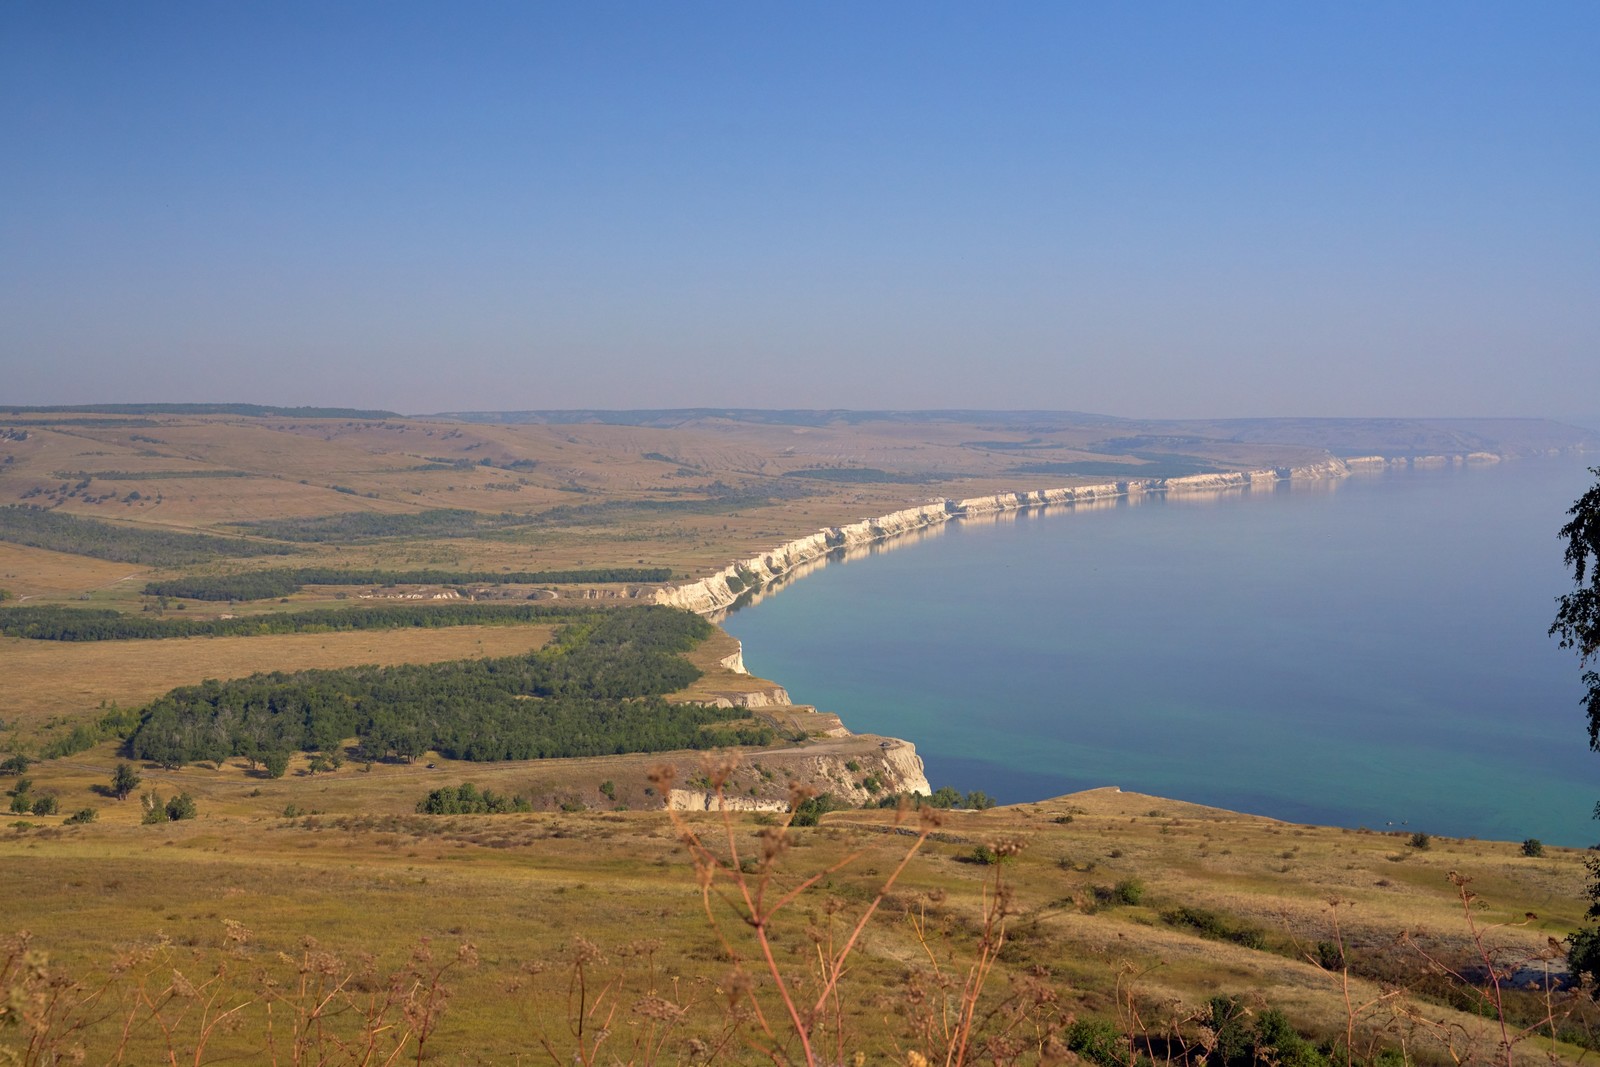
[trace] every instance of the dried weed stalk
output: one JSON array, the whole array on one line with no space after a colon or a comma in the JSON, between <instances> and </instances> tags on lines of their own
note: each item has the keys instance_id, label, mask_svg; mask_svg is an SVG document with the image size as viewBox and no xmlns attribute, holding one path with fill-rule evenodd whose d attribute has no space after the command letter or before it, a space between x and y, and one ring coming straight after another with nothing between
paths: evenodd
<instances>
[{"instance_id":1,"label":"dried weed stalk","mask_svg":"<svg viewBox=\"0 0 1600 1067\"><path fill-rule=\"evenodd\" d=\"M937 810L918 808L918 829L902 857L858 915L835 930L832 908L828 926L807 931L813 946L814 983L784 972L774 951L774 928L779 916L806 893L863 857L867 849L859 849L791 884L779 881L780 861L792 844L791 830L794 814L814 793L801 785L792 786L788 818L762 829L756 855L741 855L739 836L723 791L736 765L736 756L722 755L708 759L705 770L719 815L717 839L709 841L694 824L672 811L673 825L692 858L706 919L734 967L725 984L732 1007L747 1007L756 1033L748 1040L776 1064L842 1062L846 1060L845 1010L838 990L866 927L940 820ZM757 985L744 968L746 951L752 947L775 993L782 1016L776 1025L757 993ZM670 767L661 767L651 775L656 788L667 795L674 775ZM897 823L908 815L905 805L897 812ZM832 1046L827 1055L818 1046L825 1041Z\"/></svg>"},{"instance_id":2,"label":"dried weed stalk","mask_svg":"<svg viewBox=\"0 0 1600 1067\"><path fill-rule=\"evenodd\" d=\"M426 941L420 944L407 967L379 980L369 959L354 969L306 938L300 955L253 961L247 946L251 935L240 923L224 920L226 935L219 950L181 953L166 938L125 952L93 980L81 980L52 965L26 932L0 940L0 1065L27 1067L93 1061L112 1065L161 1062L173 1067L235 1057L245 1048L275 1067L390 1067L410 1059L420 1064L448 1000L447 972L476 965L476 954L469 944L443 963L435 963Z\"/></svg>"}]
</instances>

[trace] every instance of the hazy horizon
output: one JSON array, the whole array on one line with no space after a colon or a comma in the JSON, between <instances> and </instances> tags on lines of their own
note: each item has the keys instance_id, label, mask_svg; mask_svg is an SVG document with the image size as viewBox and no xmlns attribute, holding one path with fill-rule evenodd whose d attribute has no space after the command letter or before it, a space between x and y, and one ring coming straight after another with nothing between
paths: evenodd
<instances>
[{"instance_id":1,"label":"hazy horizon","mask_svg":"<svg viewBox=\"0 0 1600 1067\"><path fill-rule=\"evenodd\" d=\"M482 408L441 411L396 411L355 402L345 403L334 401L315 405L259 403L252 399L170 400L153 399L95 402L36 404L14 403L0 396L0 413L42 411L106 411L139 408L209 408L254 407L277 411L324 409L368 412L372 414L410 420L568 413L575 415L648 413L731 412L768 413L788 412L905 415L1012 415L1033 413L1150 424L1267 421L1366 422L1547 421L1585 429L1600 430L1600 414L1560 415L1397 415L1371 416L1359 414L1322 415L1254 414L1160 418L1135 414L1034 407L1028 408L780 407L754 407L734 404L673 407L604 407L595 405L564 408ZM175 410L167 414L185 414Z\"/></svg>"},{"instance_id":2,"label":"hazy horizon","mask_svg":"<svg viewBox=\"0 0 1600 1067\"><path fill-rule=\"evenodd\" d=\"M1539 5L1020 5L994 10L948 3L784 6L465 3L451 6L18 3L0 6L0 137L18 147L0 177L0 376L8 403L211 402L373 407L405 412L670 408L1067 410L1148 419L1263 417L1594 417L1565 414L1600 354L1600 82L1591 73L1600 9L1577 1Z\"/></svg>"}]
</instances>

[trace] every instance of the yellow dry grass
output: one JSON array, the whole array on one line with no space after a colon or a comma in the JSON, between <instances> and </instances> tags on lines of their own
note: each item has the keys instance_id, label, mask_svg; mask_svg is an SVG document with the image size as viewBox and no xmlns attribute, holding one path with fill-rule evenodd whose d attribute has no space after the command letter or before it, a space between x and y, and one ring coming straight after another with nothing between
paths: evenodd
<instances>
[{"instance_id":1,"label":"yellow dry grass","mask_svg":"<svg viewBox=\"0 0 1600 1067\"><path fill-rule=\"evenodd\" d=\"M683 780L698 772L693 754L471 765L433 759L313 775L301 756L282 780L261 778L239 761L169 771L145 765L145 789L194 795L201 817L178 825L140 826L138 799L117 803L100 794L119 758L111 743L30 769L37 790L58 796L61 815L19 817L0 837L0 930L30 927L50 954L80 974L103 974L117 948L167 936L185 970L243 959L243 976L312 937L350 959L365 951L396 967L417 936L478 945L482 966L462 976L435 1050L441 1063L540 1059L537 1032L564 1043L565 960L573 933L598 941L616 970L643 966L628 944L657 937L660 986L694 1005L683 1036L715 1033L729 966L701 916L693 873L664 813L599 809L660 803L647 769L668 760ZM991 868L972 862L975 847L1015 838L1027 846L1003 871L1015 892L1007 947L990 991L998 998L1012 978L1048 981L1066 1011L1118 1018L1136 1003L1148 1028L1193 1015L1210 996L1227 992L1287 1010L1297 1026L1327 1040L1348 1022L1337 978L1304 959L1338 925L1345 943L1420 975L1422 960L1398 935L1408 931L1455 959L1471 946L1471 922L1489 926L1496 951L1531 956L1582 921L1583 854L1563 848L1533 860L1512 844L1438 839L1425 851L1394 835L1298 826L1109 789L988 812L953 814L910 867L865 937L845 991L852 1045L879 1062L905 1062L906 975L936 959L958 975L971 959ZM938 483L805 484L814 495L757 506L621 512L479 538L310 546L298 557L206 564L209 573L312 561L356 567L536 568L655 565L698 575L795 536L930 499L1061 485L1073 479L1009 473L1018 459L1074 460L1099 429L1048 432L1024 454L970 447L972 441L1012 434L959 424L759 426L705 418L680 427L470 426L414 420L286 420L156 416L141 426L32 424L29 439L5 444L0 505L55 494L63 511L110 520L201 530L247 519L459 507L494 513L637 499L688 500L713 482L756 489L788 471L839 464L941 474ZM104 700L135 705L180 684L265 670L441 660L527 651L545 642L550 628L525 626L79 644L0 640L0 718L29 732L55 716L82 717ZM859 910L906 847L880 811L831 815L784 856L785 879L826 868L856 847L867 854L788 912L777 946L782 967L803 974L834 904ZM0 587L41 600L131 601L141 568L0 544ZM573 814L424 818L410 813L429 789L463 782L591 810ZM62 471L248 470L250 478L93 479L94 504L61 493ZM1176 907L1201 908L1259 933L1261 948L1208 939L1166 918ZM708 700L761 692L772 683L715 670L683 696ZM1484 1023L1430 1002L1422 1014L1461 1027L1484 1057L1494 1048ZM738 781L741 795L782 776L784 752L767 752ZM1220 444L1228 464L1285 463L1294 457ZM1147 887L1139 905L1106 906L1104 892L1131 879ZM1464 915L1450 872L1468 876L1483 905ZM720 635L694 654L712 669L736 646ZM759 817L736 817L741 854L756 847ZM632 984L620 1006L617 1052L634 1022ZM225 919L252 930L247 946L224 947ZM1357 1021L1370 1034L1398 1023L1374 1011ZM92 805L99 821L68 828L63 816ZM1424 1040L1420 1063L1447 1058ZM932 917L920 942L912 916ZM420 471L438 459L467 466ZM681 1039L668 1058L690 1058ZM693 822L715 834L713 815Z\"/></svg>"},{"instance_id":2,"label":"yellow dry grass","mask_svg":"<svg viewBox=\"0 0 1600 1067\"><path fill-rule=\"evenodd\" d=\"M255 672L380 664L418 663L519 654L544 646L553 628L544 625L520 626L468 626L430 629L100 642L61 642L0 638L0 659L5 665L5 684L0 689L0 720L35 725L55 716L78 716L92 711L103 701L137 706L179 685L245 676Z\"/></svg>"},{"instance_id":3,"label":"yellow dry grass","mask_svg":"<svg viewBox=\"0 0 1600 1067\"><path fill-rule=\"evenodd\" d=\"M716 1031L726 999L710 990L729 969L700 909L693 871L665 814L642 812L418 818L392 802L458 776L379 768L368 774L348 766L334 774L274 783L205 768L144 773L163 797L184 788L201 802L198 820L159 826L137 825L137 800L119 803L68 790L63 807L98 804L102 820L84 827L36 827L0 837L0 883L11 924L35 931L41 947L72 968L102 967L111 948L165 936L198 968L224 951L261 966L308 934L341 956L370 950L393 966L417 936L431 937L442 960L458 942L474 942L482 963L452 980L456 993L436 1048L446 1062L497 1062L536 1055L538 1032L569 1048L563 1008L571 937L582 934L609 956L594 974L637 973L648 961L628 948L650 937L662 990L695 994L678 1043ZM1189 1035L1208 998L1221 992L1283 1010L1320 1040L1342 1035L1347 1019L1339 977L1306 961L1317 942L1335 937L1330 899L1339 899L1343 942L1391 954L1420 982L1426 961L1395 938L1408 931L1442 955L1470 947L1471 931L1447 876L1454 869L1471 876L1484 901L1471 920L1484 929L1516 919L1554 891L1573 901L1583 879L1582 853L1560 848L1534 861L1509 844L1435 839L1432 849L1395 859L1403 838L1306 827L1104 790L981 813L951 813L909 867L864 939L845 981L848 1047L887 1063L914 1006L906 978L936 961L959 978L972 958L992 868L969 862L976 845L1017 839L1024 847L1000 872L1012 890L1006 947L986 995L993 1004L1024 976L1055 991L1058 1013L1094 1014L1159 1034L1170 1020L1185 1020ZM788 974L809 975L815 951L807 934L854 919L908 847L885 813L841 813L797 834L779 869L783 885L864 848L863 858L802 899L774 923L778 963ZM1493 1053L1490 1025L1402 990L1381 1009L1359 1013L1357 1034L1396 1036L1409 1008L1456 1027L1478 1056ZM1578 921L1575 901L1522 926L1489 929L1489 944L1507 955L1533 954ZM1261 932L1259 949L1208 939L1161 917L1177 906L1203 907ZM1145 899L1132 907L1096 904L1096 890L1130 878L1146 883ZM758 853L759 819L737 815L734 835L743 856ZM715 814L687 819L718 850L725 847ZM1438 1040L1412 1033L1418 1063L1445 1059ZM640 1021L626 1009L641 989L632 986L616 1022L618 1042ZM226 950L224 919L251 931L246 945ZM731 921L726 932L747 953L749 928ZM1380 989L1359 978L1352 987L1359 1001ZM285 795L296 796L300 817L281 816ZM1554 1048L1557 1061L1575 1060L1577 1049Z\"/></svg>"},{"instance_id":4,"label":"yellow dry grass","mask_svg":"<svg viewBox=\"0 0 1600 1067\"><path fill-rule=\"evenodd\" d=\"M31 548L0 541L0 586L23 603L36 598L64 599L125 586L142 587L148 569L136 564L109 562L88 557Z\"/></svg>"},{"instance_id":5,"label":"yellow dry grass","mask_svg":"<svg viewBox=\"0 0 1600 1067\"><path fill-rule=\"evenodd\" d=\"M516 569L651 564L697 575L793 537L933 499L1069 484L1072 478L1014 472L1019 455L971 446L997 431L964 423L854 423L812 427L766 426L708 418L666 428L589 425L465 425L423 420L306 420L152 416L153 426L50 426L48 418L22 416L14 423L33 426L29 440L6 445L15 461L0 470L0 503L20 501L32 490L55 491L68 472L224 470L249 472L250 478L164 478L142 481L96 480L79 496L28 498L93 518L202 529L259 518L312 516L354 511L401 513L439 507L532 514L556 506L647 498L691 498L712 484L774 489L770 477L810 467L848 465L937 475L939 481L853 484L805 481L806 497L708 511L656 511L518 531L500 540L408 543L447 553L435 562ZM1025 459L1075 460L1100 429L1056 431ZM1245 465L1293 458L1221 443L1223 462ZM401 546L353 548L355 556L393 555ZM466 464L464 469L423 470L438 461ZM126 502L129 490L138 488L142 499Z\"/></svg>"}]
</instances>

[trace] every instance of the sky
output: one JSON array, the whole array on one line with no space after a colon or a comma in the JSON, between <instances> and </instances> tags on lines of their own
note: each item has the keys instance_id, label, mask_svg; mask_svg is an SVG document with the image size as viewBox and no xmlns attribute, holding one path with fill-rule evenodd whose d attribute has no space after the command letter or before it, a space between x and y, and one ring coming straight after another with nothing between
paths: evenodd
<instances>
[{"instance_id":1,"label":"sky","mask_svg":"<svg viewBox=\"0 0 1600 1067\"><path fill-rule=\"evenodd\" d=\"M1269 2L678 2L360 3L6 0L0 25L0 403L243 402L385 408L405 413L588 407L1049 408L1151 418L1267 416L1558 416L1600 408L1600 3Z\"/></svg>"}]
</instances>

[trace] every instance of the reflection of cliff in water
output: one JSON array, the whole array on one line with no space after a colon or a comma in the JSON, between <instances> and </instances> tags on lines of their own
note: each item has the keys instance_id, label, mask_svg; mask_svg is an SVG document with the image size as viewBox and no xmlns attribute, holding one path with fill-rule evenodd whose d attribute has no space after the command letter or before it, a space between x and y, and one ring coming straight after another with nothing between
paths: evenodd
<instances>
[{"instance_id":1,"label":"reflection of cliff in water","mask_svg":"<svg viewBox=\"0 0 1600 1067\"><path fill-rule=\"evenodd\" d=\"M826 529L785 543L685 585L658 589L652 594L656 603L690 610L713 618L725 618L728 612L756 602L828 562L846 562L915 543L940 531L947 522L989 523L1016 522L1023 512L1041 515L1070 511L1091 512L1139 505L1153 499L1204 506L1231 497L1317 489L1329 494L1355 469L1374 473L1397 465L1380 457L1364 457L1352 465L1331 456L1326 461L1300 466L1121 481L1070 487L1002 493L962 500L939 499L878 517ZM1463 456L1460 465L1474 461Z\"/></svg>"}]
</instances>

